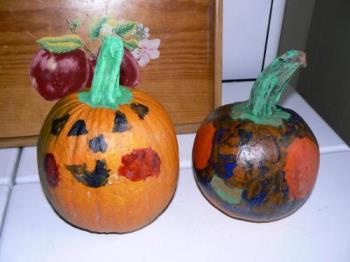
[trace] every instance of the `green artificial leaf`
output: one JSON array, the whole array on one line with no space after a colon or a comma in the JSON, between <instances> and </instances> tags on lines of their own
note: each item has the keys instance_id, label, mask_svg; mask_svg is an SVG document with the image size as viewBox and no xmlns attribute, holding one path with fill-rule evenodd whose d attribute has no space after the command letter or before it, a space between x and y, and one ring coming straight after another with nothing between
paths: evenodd
<instances>
[{"instance_id":1,"label":"green artificial leaf","mask_svg":"<svg viewBox=\"0 0 350 262\"><path fill-rule=\"evenodd\" d=\"M114 33L121 37L124 37L131 33L135 28L136 27L136 23L134 22L127 22L120 24L116 26L113 30Z\"/></svg>"},{"instance_id":2,"label":"green artificial leaf","mask_svg":"<svg viewBox=\"0 0 350 262\"><path fill-rule=\"evenodd\" d=\"M92 25L90 29L89 36L91 40L96 40L100 35L100 31L103 25L108 21L108 17L104 17L98 20Z\"/></svg>"},{"instance_id":3,"label":"green artificial leaf","mask_svg":"<svg viewBox=\"0 0 350 262\"><path fill-rule=\"evenodd\" d=\"M78 35L74 34L69 34L71 35L67 35L56 37L44 37L38 40L37 41L38 44L44 49L52 53L56 53L61 54L70 52L75 50L79 48L83 45L82 41Z\"/></svg>"},{"instance_id":4,"label":"green artificial leaf","mask_svg":"<svg viewBox=\"0 0 350 262\"><path fill-rule=\"evenodd\" d=\"M126 41L124 39L123 42L124 46L130 50L131 51L137 47L138 45L138 41L136 39L133 39L129 40Z\"/></svg>"}]
</instances>

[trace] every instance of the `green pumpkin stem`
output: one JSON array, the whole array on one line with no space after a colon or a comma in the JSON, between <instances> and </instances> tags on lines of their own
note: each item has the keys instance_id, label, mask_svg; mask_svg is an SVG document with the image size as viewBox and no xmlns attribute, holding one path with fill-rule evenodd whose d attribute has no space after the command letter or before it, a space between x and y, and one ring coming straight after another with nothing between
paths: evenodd
<instances>
[{"instance_id":1,"label":"green pumpkin stem","mask_svg":"<svg viewBox=\"0 0 350 262\"><path fill-rule=\"evenodd\" d=\"M97 108L95 107L109 108L114 110L118 108L119 105L127 103L132 100L132 92L127 88L120 86L120 67L124 53L123 41L118 37L112 36L108 36L104 38L96 64L91 90L87 92L82 92L78 95L81 102L88 104L92 107Z\"/></svg>"},{"instance_id":2,"label":"green pumpkin stem","mask_svg":"<svg viewBox=\"0 0 350 262\"><path fill-rule=\"evenodd\" d=\"M283 92L287 86L288 82L299 67L306 67L306 56L304 52L295 50L290 50L272 61L272 63L261 72L254 84L248 101L242 103L235 107L232 113L232 117L235 119L247 119L260 124L266 124L277 125L281 124L281 120L289 118L290 115L286 111L280 110L277 106Z\"/></svg>"},{"instance_id":3,"label":"green pumpkin stem","mask_svg":"<svg viewBox=\"0 0 350 262\"><path fill-rule=\"evenodd\" d=\"M291 50L285 53L281 56L275 59L258 77L253 87L250 97L248 105L254 115L259 116L268 116L273 114L276 110L276 106L279 100L289 81L297 69L301 66L306 66L306 62L305 53L301 51Z\"/></svg>"}]
</instances>

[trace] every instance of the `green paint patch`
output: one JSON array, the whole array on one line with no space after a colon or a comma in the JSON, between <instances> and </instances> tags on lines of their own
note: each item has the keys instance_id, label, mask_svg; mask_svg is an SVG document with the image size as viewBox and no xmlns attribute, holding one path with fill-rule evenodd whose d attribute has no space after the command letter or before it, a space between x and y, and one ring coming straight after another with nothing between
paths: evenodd
<instances>
[{"instance_id":1,"label":"green paint patch","mask_svg":"<svg viewBox=\"0 0 350 262\"><path fill-rule=\"evenodd\" d=\"M241 200L241 195L243 191L242 189L238 188L231 188L225 184L223 180L217 176L215 175L214 175L210 183L212 187L215 192L221 199L230 204L236 204L234 205L240 204Z\"/></svg>"},{"instance_id":2,"label":"green paint patch","mask_svg":"<svg viewBox=\"0 0 350 262\"><path fill-rule=\"evenodd\" d=\"M241 103L237 103L233 105L231 115L232 119L247 120L249 120L257 124L266 125L279 126L283 124L283 120L287 120L290 116L290 114L289 113L277 108L275 109L273 114L269 115L254 115L249 107L247 102L243 102Z\"/></svg>"}]
</instances>

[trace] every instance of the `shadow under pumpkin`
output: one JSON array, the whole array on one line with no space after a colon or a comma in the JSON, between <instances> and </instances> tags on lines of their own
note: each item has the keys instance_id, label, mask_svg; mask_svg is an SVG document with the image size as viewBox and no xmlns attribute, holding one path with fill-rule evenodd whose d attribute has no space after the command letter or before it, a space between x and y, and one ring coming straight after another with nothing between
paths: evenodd
<instances>
[{"instance_id":1,"label":"shadow under pumpkin","mask_svg":"<svg viewBox=\"0 0 350 262\"><path fill-rule=\"evenodd\" d=\"M305 202L310 194L314 180L308 182L302 193L292 188L295 192L291 192L291 184L300 182L287 179L285 170L287 157L289 148L295 139L301 139L306 138L316 145L316 141L305 121L293 111L279 107L291 115L288 120L284 120L280 127L265 125L258 125L249 120L235 120L231 118L231 111L235 104L223 106L216 111L209 115L207 119L198 131L193 152L195 176L198 184L204 194L220 209L229 215L239 218L256 221L266 221L278 219L288 215L293 212Z\"/></svg>"}]
</instances>

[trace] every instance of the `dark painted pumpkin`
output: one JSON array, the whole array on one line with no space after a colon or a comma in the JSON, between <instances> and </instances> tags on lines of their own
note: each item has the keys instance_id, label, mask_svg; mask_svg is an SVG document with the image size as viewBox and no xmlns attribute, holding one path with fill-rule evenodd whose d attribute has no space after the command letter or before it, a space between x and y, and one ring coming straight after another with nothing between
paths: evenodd
<instances>
[{"instance_id":1,"label":"dark painted pumpkin","mask_svg":"<svg viewBox=\"0 0 350 262\"><path fill-rule=\"evenodd\" d=\"M48 199L56 211L66 220L77 227L96 232L129 232L140 228L150 223L165 209L172 197L176 187L178 172L178 149L174 129L169 117L161 105L149 96L138 90L119 87L119 68L123 54L123 44L119 38L105 37L97 63L91 90L74 93L58 101L47 117L41 131L38 143L38 165L42 187Z\"/></svg>"},{"instance_id":2,"label":"dark painted pumpkin","mask_svg":"<svg viewBox=\"0 0 350 262\"><path fill-rule=\"evenodd\" d=\"M305 54L301 52L292 50L273 61L271 65L262 72L255 83L249 100L244 102L236 103L223 106L212 112L202 124L197 133L193 150L193 157L195 176L200 189L207 199L220 210L232 217L257 222L267 222L287 216L297 210L308 198L314 186L319 166L319 151L317 142L312 132L306 123L296 112L276 105L291 76L300 66L305 65Z\"/></svg>"}]
</instances>

